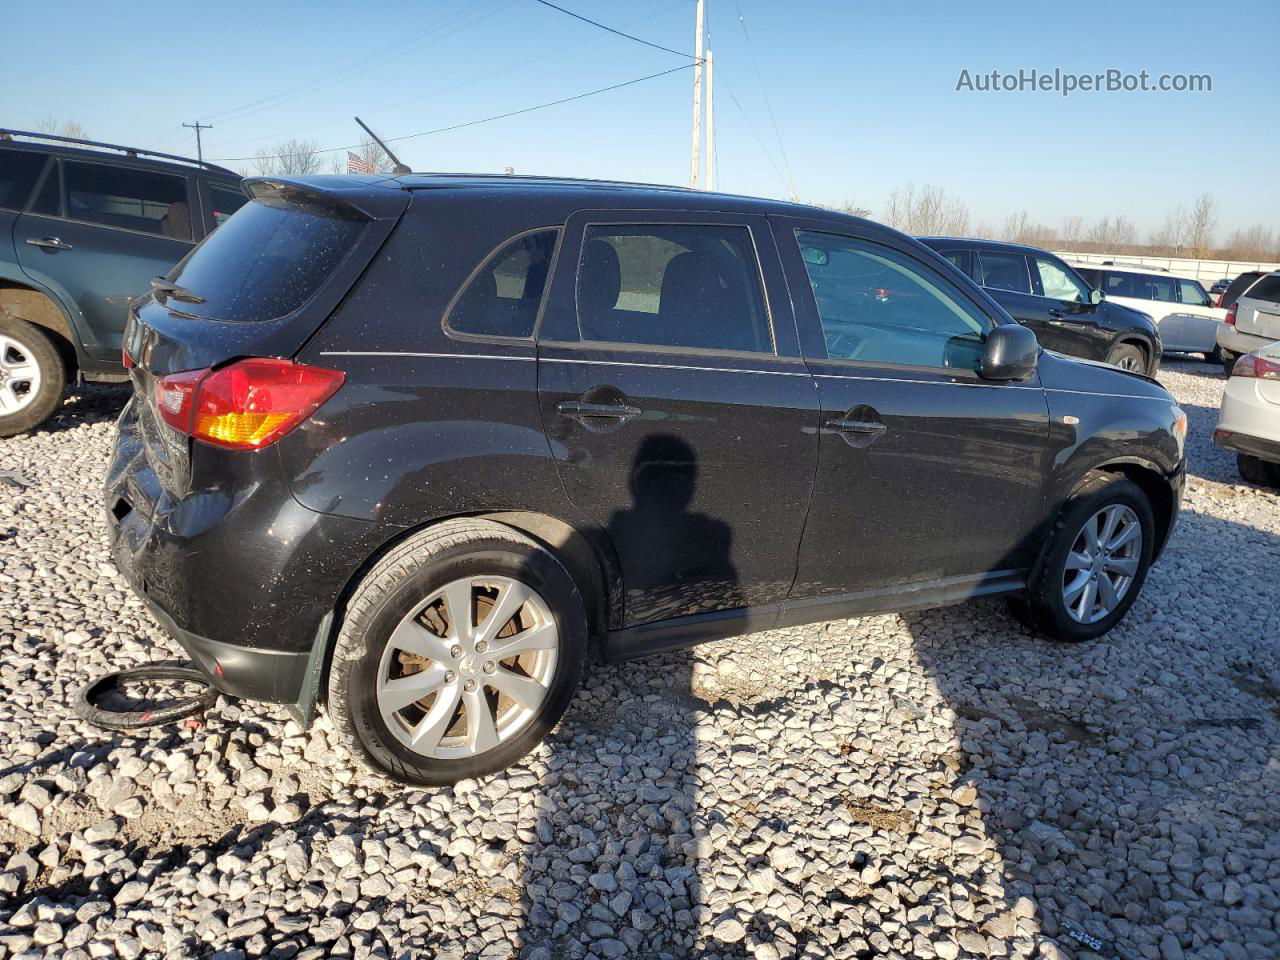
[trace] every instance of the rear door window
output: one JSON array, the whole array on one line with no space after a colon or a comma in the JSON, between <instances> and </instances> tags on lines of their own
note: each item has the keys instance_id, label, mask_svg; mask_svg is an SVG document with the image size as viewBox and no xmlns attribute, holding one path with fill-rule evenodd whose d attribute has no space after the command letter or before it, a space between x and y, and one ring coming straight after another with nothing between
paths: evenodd
<instances>
[{"instance_id":1,"label":"rear door window","mask_svg":"<svg viewBox=\"0 0 1280 960\"><path fill-rule=\"evenodd\" d=\"M274 197L253 200L211 235L176 268L171 279L203 299L203 303L170 303L184 314L221 321L270 321L287 315L302 307L320 288L356 243L368 221L347 211L283 201Z\"/></svg>"},{"instance_id":2,"label":"rear door window","mask_svg":"<svg viewBox=\"0 0 1280 960\"><path fill-rule=\"evenodd\" d=\"M745 226L688 224L587 225L578 270L576 296L580 334L584 340L705 350L774 353L774 343L762 285L759 263L749 229Z\"/></svg>"},{"instance_id":3,"label":"rear door window","mask_svg":"<svg viewBox=\"0 0 1280 960\"><path fill-rule=\"evenodd\" d=\"M966 250L953 250L949 251L940 251L941 255L968 276L974 278L973 260L972 253Z\"/></svg>"},{"instance_id":4,"label":"rear door window","mask_svg":"<svg viewBox=\"0 0 1280 960\"><path fill-rule=\"evenodd\" d=\"M70 219L123 229L155 234L186 241L192 241L191 210L188 198L188 183L185 177L110 165L75 161L63 161L63 179L65 215Z\"/></svg>"},{"instance_id":5,"label":"rear door window","mask_svg":"<svg viewBox=\"0 0 1280 960\"><path fill-rule=\"evenodd\" d=\"M1027 264L1027 258L1020 254L989 250L978 251L982 285L990 288L1028 294L1032 293Z\"/></svg>"},{"instance_id":6,"label":"rear door window","mask_svg":"<svg viewBox=\"0 0 1280 960\"><path fill-rule=\"evenodd\" d=\"M39 175L47 159L47 154L30 151L9 149L0 151L0 209L21 210L25 205Z\"/></svg>"},{"instance_id":7,"label":"rear door window","mask_svg":"<svg viewBox=\"0 0 1280 960\"><path fill-rule=\"evenodd\" d=\"M532 335L545 288L551 262L559 234L559 229L543 229L525 233L510 240L488 258L462 291L448 314L447 327L451 332L474 335L524 338Z\"/></svg>"}]
</instances>

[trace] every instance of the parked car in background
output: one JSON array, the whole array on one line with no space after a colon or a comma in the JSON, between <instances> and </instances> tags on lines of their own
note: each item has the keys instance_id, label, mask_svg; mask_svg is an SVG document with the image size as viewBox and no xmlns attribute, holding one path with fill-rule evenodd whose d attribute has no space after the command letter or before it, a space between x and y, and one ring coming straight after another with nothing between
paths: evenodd
<instances>
[{"instance_id":1,"label":"parked car in background","mask_svg":"<svg viewBox=\"0 0 1280 960\"><path fill-rule=\"evenodd\" d=\"M1221 306L1220 300L1222 295L1229 286L1231 282L1231 278L1222 278L1213 282L1209 289L1210 296L1217 298L1214 305Z\"/></svg>"},{"instance_id":2,"label":"parked car in background","mask_svg":"<svg viewBox=\"0 0 1280 960\"><path fill-rule=\"evenodd\" d=\"M1218 332L1218 341L1225 371L1231 376L1233 366L1240 354L1258 349L1280 340L1280 270L1263 276L1243 291L1228 309L1226 321Z\"/></svg>"},{"instance_id":3,"label":"parked car in background","mask_svg":"<svg viewBox=\"0 0 1280 960\"><path fill-rule=\"evenodd\" d=\"M1074 267L1084 278L1105 294L1107 300L1142 311L1151 316L1157 326L1165 352L1202 353L1208 362L1220 362L1216 334L1227 312L1212 305L1212 300L1197 280L1153 268L1075 263Z\"/></svg>"},{"instance_id":4,"label":"parked car in background","mask_svg":"<svg viewBox=\"0 0 1280 960\"><path fill-rule=\"evenodd\" d=\"M1218 424L1213 437L1214 443L1237 454L1238 470L1243 479L1252 483L1280 486L1280 342L1238 357L1223 396Z\"/></svg>"},{"instance_id":5,"label":"parked car in background","mask_svg":"<svg viewBox=\"0 0 1280 960\"><path fill-rule=\"evenodd\" d=\"M0 438L34 428L58 407L67 380L124 380L120 342L131 301L147 292L150 279L164 275L208 233L246 201L235 171L177 156L78 139L0 129Z\"/></svg>"},{"instance_id":6,"label":"parked car in background","mask_svg":"<svg viewBox=\"0 0 1280 960\"><path fill-rule=\"evenodd\" d=\"M1186 417L1163 387L1145 377L1048 353L988 295L923 244L884 226L815 208L671 188L520 177L413 176L250 179L253 199L133 309L126 341L135 394L119 419L104 508L116 564L217 687L234 695L287 703L304 723L322 700L349 745L396 778L440 785L505 767L542 740L572 699L591 642L615 660L778 626L1004 594L1045 634L1067 642L1099 637L1123 618L1174 527L1184 479Z\"/></svg>"},{"instance_id":7,"label":"parked car in background","mask_svg":"<svg viewBox=\"0 0 1280 960\"><path fill-rule=\"evenodd\" d=\"M1232 280L1219 297L1217 304L1221 308L1226 309L1236 302L1240 295L1264 275L1264 271L1245 271Z\"/></svg>"},{"instance_id":8,"label":"parked car in background","mask_svg":"<svg viewBox=\"0 0 1280 960\"><path fill-rule=\"evenodd\" d=\"M1061 353L1112 364L1127 370L1154 376L1162 356L1162 341L1149 315L1101 298L1075 270L1050 252L1027 245L963 238L925 237L921 239L981 286L1016 320L1034 331L1043 346Z\"/></svg>"}]
</instances>

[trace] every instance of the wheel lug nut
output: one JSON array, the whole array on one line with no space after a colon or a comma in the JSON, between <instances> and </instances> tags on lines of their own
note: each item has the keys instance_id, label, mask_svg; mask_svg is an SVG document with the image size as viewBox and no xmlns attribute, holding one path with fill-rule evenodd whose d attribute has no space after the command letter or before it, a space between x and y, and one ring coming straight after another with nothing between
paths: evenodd
<instances>
[{"instance_id":1,"label":"wheel lug nut","mask_svg":"<svg viewBox=\"0 0 1280 960\"><path fill-rule=\"evenodd\" d=\"M486 661L483 666L483 671L488 674L494 673L496 669L496 664L492 661Z\"/></svg>"},{"instance_id":2,"label":"wheel lug nut","mask_svg":"<svg viewBox=\"0 0 1280 960\"><path fill-rule=\"evenodd\" d=\"M451 649L451 655L456 659L461 658L463 654L463 648L459 645L454 645Z\"/></svg>"},{"instance_id":3,"label":"wheel lug nut","mask_svg":"<svg viewBox=\"0 0 1280 960\"><path fill-rule=\"evenodd\" d=\"M464 691L471 692L475 691L477 685L474 679L468 679L464 684Z\"/></svg>"},{"instance_id":4,"label":"wheel lug nut","mask_svg":"<svg viewBox=\"0 0 1280 960\"><path fill-rule=\"evenodd\" d=\"M444 679L446 683L454 683L457 679L457 674L453 671L447 671L445 675Z\"/></svg>"},{"instance_id":5,"label":"wheel lug nut","mask_svg":"<svg viewBox=\"0 0 1280 960\"><path fill-rule=\"evenodd\" d=\"M488 646L487 642L480 640L475 645L475 650L479 653L483 653L487 650Z\"/></svg>"}]
</instances>

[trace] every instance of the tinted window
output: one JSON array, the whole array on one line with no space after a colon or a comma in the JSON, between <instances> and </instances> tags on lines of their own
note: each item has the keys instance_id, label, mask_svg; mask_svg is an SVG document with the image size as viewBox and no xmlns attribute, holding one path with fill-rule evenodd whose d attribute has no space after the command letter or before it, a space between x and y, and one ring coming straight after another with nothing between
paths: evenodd
<instances>
[{"instance_id":1,"label":"tinted window","mask_svg":"<svg viewBox=\"0 0 1280 960\"><path fill-rule=\"evenodd\" d=\"M1089 301L1089 292L1079 280L1062 264L1056 261L1036 256L1033 262L1039 280L1041 293L1045 297L1061 301L1082 303Z\"/></svg>"},{"instance_id":2,"label":"tinted window","mask_svg":"<svg viewBox=\"0 0 1280 960\"><path fill-rule=\"evenodd\" d=\"M1254 299L1259 299L1274 302L1280 302L1280 274L1271 274L1264 277L1246 291L1242 296Z\"/></svg>"},{"instance_id":3,"label":"tinted window","mask_svg":"<svg viewBox=\"0 0 1280 960\"><path fill-rule=\"evenodd\" d=\"M187 196L187 182L183 177L98 164L64 161L63 168L66 214L69 218L114 227L157 234L177 239L192 240L191 212Z\"/></svg>"},{"instance_id":4,"label":"tinted window","mask_svg":"<svg viewBox=\"0 0 1280 960\"><path fill-rule=\"evenodd\" d=\"M1173 282L1171 277L1150 274L1107 272L1105 293L1112 295L1146 300L1171 302L1175 300Z\"/></svg>"},{"instance_id":5,"label":"tinted window","mask_svg":"<svg viewBox=\"0 0 1280 960\"><path fill-rule=\"evenodd\" d=\"M1025 255L985 250L978 253L982 275L981 283L986 287L1028 294L1032 293Z\"/></svg>"},{"instance_id":6,"label":"tinted window","mask_svg":"<svg viewBox=\"0 0 1280 960\"><path fill-rule=\"evenodd\" d=\"M299 206L272 199L253 200L212 234L175 269L173 279L207 302L172 304L186 314L226 321L264 321L279 318L299 308L316 293L358 239L366 222L323 209Z\"/></svg>"},{"instance_id":7,"label":"tinted window","mask_svg":"<svg viewBox=\"0 0 1280 960\"><path fill-rule=\"evenodd\" d=\"M969 251L959 250L954 251L940 251L941 255L955 266L963 273L972 278L974 274L972 262L972 256Z\"/></svg>"},{"instance_id":8,"label":"tinted window","mask_svg":"<svg viewBox=\"0 0 1280 960\"><path fill-rule=\"evenodd\" d=\"M33 200L30 207L30 212L48 216L58 217L62 216L62 208L60 170L60 164L56 163L51 165L40 186L37 195Z\"/></svg>"},{"instance_id":9,"label":"tinted window","mask_svg":"<svg viewBox=\"0 0 1280 960\"><path fill-rule=\"evenodd\" d=\"M210 183L209 187L212 216L215 228L220 225L249 200L239 188Z\"/></svg>"},{"instance_id":10,"label":"tinted window","mask_svg":"<svg viewBox=\"0 0 1280 960\"><path fill-rule=\"evenodd\" d=\"M1236 302L1263 274L1255 271L1250 271L1237 276L1229 285L1222 298L1220 305L1225 308Z\"/></svg>"},{"instance_id":11,"label":"tinted window","mask_svg":"<svg viewBox=\"0 0 1280 960\"><path fill-rule=\"evenodd\" d=\"M843 236L801 231L797 235L822 324L830 358L933 367L978 368L989 320L947 280L917 260L878 244Z\"/></svg>"},{"instance_id":12,"label":"tinted window","mask_svg":"<svg viewBox=\"0 0 1280 960\"><path fill-rule=\"evenodd\" d=\"M47 159L47 154L28 151L10 150L0 150L0 209L21 210L25 205L37 178Z\"/></svg>"},{"instance_id":13,"label":"tinted window","mask_svg":"<svg viewBox=\"0 0 1280 960\"><path fill-rule=\"evenodd\" d=\"M1102 271L1096 268L1076 267L1075 270L1081 277L1095 289L1102 289Z\"/></svg>"},{"instance_id":14,"label":"tinted window","mask_svg":"<svg viewBox=\"0 0 1280 960\"><path fill-rule=\"evenodd\" d=\"M1178 283L1181 299L1184 304L1203 306L1210 306L1210 299L1199 283L1193 280L1180 279Z\"/></svg>"},{"instance_id":15,"label":"tinted window","mask_svg":"<svg viewBox=\"0 0 1280 960\"><path fill-rule=\"evenodd\" d=\"M580 328L583 339L660 346L772 353L774 348L763 295L758 261L748 228L711 225L588 225L578 271L577 302Z\"/></svg>"},{"instance_id":16,"label":"tinted window","mask_svg":"<svg viewBox=\"0 0 1280 960\"><path fill-rule=\"evenodd\" d=\"M526 234L510 241L488 259L456 302L448 317L448 326L455 332L497 336L525 337L532 336L559 230L549 229Z\"/></svg>"}]
</instances>

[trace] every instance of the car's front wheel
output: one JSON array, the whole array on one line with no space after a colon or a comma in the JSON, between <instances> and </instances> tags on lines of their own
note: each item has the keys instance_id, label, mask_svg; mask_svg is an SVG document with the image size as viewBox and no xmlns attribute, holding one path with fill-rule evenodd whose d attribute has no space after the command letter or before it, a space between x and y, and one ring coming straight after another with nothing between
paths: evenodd
<instances>
[{"instance_id":1,"label":"car's front wheel","mask_svg":"<svg viewBox=\"0 0 1280 960\"><path fill-rule=\"evenodd\" d=\"M1146 372L1146 358L1142 349L1131 343L1121 343L1112 348L1107 359L1108 363L1121 369L1141 374Z\"/></svg>"},{"instance_id":2,"label":"car's front wheel","mask_svg":"<svg viewBox=\"0 0 1280 960\"><path fill-rule=\"evenodd\" d=\"M0 308L0 437L8 437L30 430L48 418L61 402L65 381L65 369L56 347L40 329Z\"/></svg>"},{"instance_id":3,"label":"car's front wheel","mask_svg":"<svg viewBox=\"0 0 1280 960\"><path fill-rule=\"evenodd\" d=\"M428 785L445 785L505 768L537 745L560 719L578 686L586 653L587 627L583 600L572 577L549 550L517 531L490 521L454 520L426 529L392 550L366 576L353 595L335 647L328 688L328 707L349 746L396 779Z\"/></svg>"},{"instance_id":4,"label":"car's front wheel","mask_svg":"<svg viewBox=\"0 0 1280 960\"><path fill-rule=\"evenodd\" d=\"M1096 638L1116 625L1132 605L1145 580L1155 545L1155 524L1150 502L1141 488L1125 477L1099 473L1084 483L1072 496L1056 522L1049 547L1028 591L1027 606L1033 624L1046 635L1062 641L1075 642Z\"/></svg>"},{"instance_id":5,"label":"car's front wheel","mask_svg":"<svg viewBox=\"0 0 1280 960\"><path fill-rule=\"evenodd\" d=\"M1204 357L1205 361L1211 364L1218 365L1224 363L1224 356L1220 346L1215 345L1212 350L1204 353Z\"/></svg>"}]
</instances>

